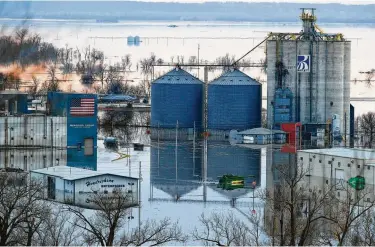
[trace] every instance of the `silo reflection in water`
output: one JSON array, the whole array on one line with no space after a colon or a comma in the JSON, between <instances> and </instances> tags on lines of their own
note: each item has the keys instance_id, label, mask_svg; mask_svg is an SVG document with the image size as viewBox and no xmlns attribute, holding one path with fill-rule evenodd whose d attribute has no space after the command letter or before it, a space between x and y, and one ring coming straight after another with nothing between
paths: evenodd
<instances>
[{"instance_id":1,"label":"silo reflection in water","mask_svg":"<svg viewBox=\"0 0 375 247\"><path fill-rule=\"evenodd\" d=\"M192 141L188 142L178 142L177 149L177 163L176 160L176 143L173 141L165 141L161 142L151 141L151 182L154 187L163 191L173 197L177 199L186 194L198 188L201 175L201 152L196 151L194 152L194 146ZM176 162L177 164L177 170L176 167Z\"/></svg>"},{"instance_id":2,"label":"silo reflection in water","mask_svg":"<svg viewBox=\"0 0 375 247\"><path fill-rule=\"evenodd\" d=\"M230 174L245 177L245 189L237 189L230 191L224 190L214 185L210 187L231 199L240 197L248 193L252 183L255 179L257 188L260 186L261 156L261 149L253 149L230 145L228 142L217 142L209 141L207 151L207 180L218 181L223 175Z\"/></svg>"}]
</instances>

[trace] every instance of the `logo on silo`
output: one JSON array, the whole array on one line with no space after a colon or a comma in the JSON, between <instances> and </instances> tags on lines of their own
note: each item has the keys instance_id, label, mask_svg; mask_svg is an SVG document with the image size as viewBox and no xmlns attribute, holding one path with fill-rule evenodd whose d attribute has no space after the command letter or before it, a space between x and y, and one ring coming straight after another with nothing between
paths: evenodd
<instances>
[{"instance_id":1,"label":"logo on silo","mask_svg":"<svg viewBox=\"0 0 375 247\"><path fill-rule=\"evenodd\" d=\"M300 72L310 72L310 55L298 55L297 60L297 71Z\"/></svg>"}]
</instances>

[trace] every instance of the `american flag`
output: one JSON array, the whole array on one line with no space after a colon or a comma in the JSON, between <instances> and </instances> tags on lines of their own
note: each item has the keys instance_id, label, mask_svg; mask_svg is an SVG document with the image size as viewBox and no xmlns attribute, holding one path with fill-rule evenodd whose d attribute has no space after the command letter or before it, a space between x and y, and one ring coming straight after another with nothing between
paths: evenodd
<instances>
[{"instance_id":1,"label":"american flag","mask_svg":"<svg viewBox=\"0 0 375 247\"><path fill-rule=\"evenodd\" d=\"M73 116L93 116L95 112L95 99L93 98L73 98L71 101L70 110L70 114Z\"/></svg>"}]
</instances>

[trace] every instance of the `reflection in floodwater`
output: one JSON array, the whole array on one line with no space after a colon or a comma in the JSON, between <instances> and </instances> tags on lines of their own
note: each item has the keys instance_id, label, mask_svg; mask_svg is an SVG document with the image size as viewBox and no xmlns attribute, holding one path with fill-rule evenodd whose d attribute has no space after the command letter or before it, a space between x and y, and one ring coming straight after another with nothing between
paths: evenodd
<instances>
[{"instance_id":1,"label":"reflection in floodwater","mask_svg":"<svg viewBox=\"0 0 375 247\"><path fill-rule=\"evenodd\" d=\"M166 142L151 142L151 182L155 188L159 189L170 195L173 198L177 200L186 194L196 189L200 186L202 157L202 153L196 149L194 150L193 142L180 142L176 148L175 142L168 141Z\"/></svg>"},{"instance_id":2,"label":"reflection in floodwater","mask_svg":"<svg viewBox=\"0 0 375 247\"><path fill-rule=\"evenodd\" d=\"M151 186L168 194L170 198L156 198L152 189L150 200L167 200L217 202L231 202L249 193L252 189L251 184L255 181L258 187L260 183L261 150L232 146L227 142L214 142L208 141L206 158L205 160L204 141L197 141L194 145L194 141L181 141L177 142L177 147L175 141L151 141ZM245 188L230 190L218 188L218 183L221 176L230 174L245 177ZM225 197L219 200L211 198L212 193L207 193L207 187ZM189 199L193 196L184 196L194 191L194 199Z\"/></svg>"}]
</instances>

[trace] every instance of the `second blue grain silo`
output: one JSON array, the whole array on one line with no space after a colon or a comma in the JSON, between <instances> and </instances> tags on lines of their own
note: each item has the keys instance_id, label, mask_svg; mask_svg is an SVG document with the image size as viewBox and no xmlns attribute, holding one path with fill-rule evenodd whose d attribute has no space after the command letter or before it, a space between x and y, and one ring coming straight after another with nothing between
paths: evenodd
<instances>
[{"instance_id":1,"label":"second blue grain silo","mask_svg":"<svg viewBox=\"0 0 375 247\"><path fill-rule=\"evenodd\" d=\"M175 128L178 121L178 128L190 128L202 126L203 86L203 82L193 76L187 72L176 66L176 68L152 82L151 91L151 127L170 128Z\"/></svg>"},{"instance_id":2,"label":"second blue grain silo","mask_svg":"<svg viewBox=\"0 0 375 247\"><path fill-rule=\"evenodd\" d=\"M208 120L207 127L211 130L229 130L234 129L241 130L259 127L261 126L262 90L261 84L237 69L232 69L210 83L208 85L208 99L207 114Z\"/></svg>"}]
</instances>

